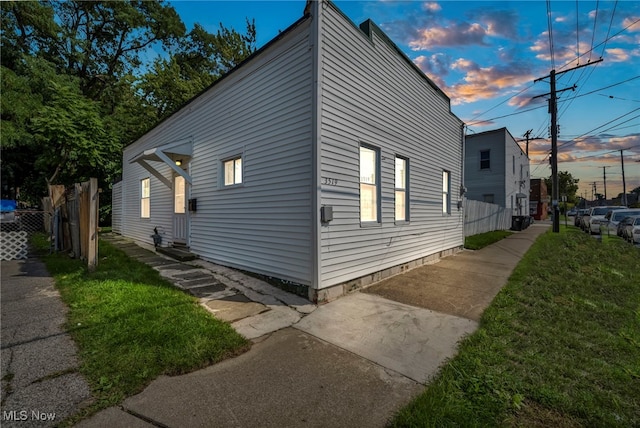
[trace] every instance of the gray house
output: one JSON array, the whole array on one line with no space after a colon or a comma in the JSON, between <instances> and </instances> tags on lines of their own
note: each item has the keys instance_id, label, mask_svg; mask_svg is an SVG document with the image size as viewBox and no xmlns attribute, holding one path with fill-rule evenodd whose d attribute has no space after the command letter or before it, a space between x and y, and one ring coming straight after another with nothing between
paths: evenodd
<instances>
[{"instance_id":1,"label":"gray house","mask_svg":"<svg viewBox=\"0 0 640 428\"><path fill-rule=\"evenodd\" d=\"M202 259L286 280L305 286L312 301L323 301L405 269L454 252L463 246L463 213L460 208L463 142L462 123L450 110L450 99L407 58L371 20L357 27L330 2L309 2L302 17L278 36L168 118L123 150L123 180L114 187L114 231L138 241L149 243L155 227L163 237L162 245L184 245Z\"/></svg>"},{"instance_id":2,"label":"gray house","mask_svg":"<svg viewBox=\"0 0 640 428\"><path fill-rule=\"evenodd\" d=\"M465 156L464 179L467 190L466 197L469 199L482 201L498 205L512 210L512 216L529 216L530 173L529 160L527 156L506 128L501 128L467 136L465 140Z\"/></svg>"}]
</instances>

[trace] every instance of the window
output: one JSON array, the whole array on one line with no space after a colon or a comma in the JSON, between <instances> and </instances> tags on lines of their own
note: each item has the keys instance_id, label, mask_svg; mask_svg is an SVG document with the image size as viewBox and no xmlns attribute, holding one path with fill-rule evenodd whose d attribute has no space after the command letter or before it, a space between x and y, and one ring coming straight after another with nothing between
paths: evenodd
<instances>
[{"instance_id":1,"label":"window","mask_svg":"<svg viewBox=\"0 0 640 428\"><path fill-rule=\"evenodd\" d=\"M512 172L515 176L515 156L512 156Z\"/></svg>"},{"instance_id":2,"label":"window","mask_svg":"<svg viewBox=\"0 0 640 428\"><path fill-rule=\"evenodd\" d=\"M186 190L185 178L179 175L176 175L174 181L174 213L179 214L185 214L186 210L185 198Z\"/></svg>"},{"instance_id":3,"label":"window","mask_svg":"<svg viewBox=\"0 0 640 428\"><path fill-rule=\"evenodd\" d=\"M409 207L407 195L408 173L408 162L405 158L395 157L395 221L408 221L408 217Z\"/></svg>"},{"instance_id":4,"label":"window","mask_svg":"<svg viewBox=\"0 0 640 428\"><path fill-rule=\"evenodd\" d=\"M150 218L150 178L146 178L141 180L141 209L140 214L141 218Z\"/></svg>"},{"instance_id":5,"label":"window","mask_svg":"<svg viewBox=\"0 0 640 428\"><path fill-rule=\"evenodd\" d=\"M370 148L361 146L360 149L360 218L362 222L378 222L378 169L378 151Z\"/></svg>"},{"instance_id":6,"label":"window","mask_svg":"<svg viewBox=\"0 0 640 428\"><path fill-rule=\"evenodd\" d=\"M481 170L486 169L490 169L490 150L485 150L480 152L480 168Z\"/></svg>"},{"instance_id":7,"label":"window","mask_svg":"<svg viewBox=\"0 0 640 428\"><path fill-rule=\"evenodd\" d=\"M242 183L242 157L235 157L235 158L227 160L223 162L224 170L224 185L229 186Z\"/></svg>"},{"instance_id":8,"label":"window","mask_svg":"<svg viewBox=\"0 0 640 428\"><path fill-rule=\"evenodd\" d=\"M483 196L483 200L484 202L493 204L494 202L494 194L484 194Z\"/></svg>"},{"instance_id":9,"label":"window","mask_svg":"<svg viewBox=\"0 0 640 428\"><path fill-rule=\"evenodd\" d=\"M444 214L450 214L451 210L450 191L450 172L445 170L442 173L442 210Z\"/></svg>"}]
</instances>

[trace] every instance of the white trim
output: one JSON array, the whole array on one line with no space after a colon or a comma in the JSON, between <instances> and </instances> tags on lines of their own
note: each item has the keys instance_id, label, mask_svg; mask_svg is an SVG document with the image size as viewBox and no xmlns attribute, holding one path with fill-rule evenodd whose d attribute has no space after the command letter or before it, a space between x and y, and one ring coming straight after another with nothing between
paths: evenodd
<instances>
[{"instance_id":1,"label":"white trim","mask_svg":"<svg viewBox=\"0 0 640 428\"><path fill-rule=\"evenodd\" d=\"M155 169L147 161L163 162L173 169L178 174L185 178L185 179L189 184L193 184L191 176L174 162L180 158L184 163L192 157L193 145L192 140L190 139L187 141L179 142L163 146L148 149L130 159L128 163L139 163L147 169L151 168Z\"/></svg>"}]
</instances>

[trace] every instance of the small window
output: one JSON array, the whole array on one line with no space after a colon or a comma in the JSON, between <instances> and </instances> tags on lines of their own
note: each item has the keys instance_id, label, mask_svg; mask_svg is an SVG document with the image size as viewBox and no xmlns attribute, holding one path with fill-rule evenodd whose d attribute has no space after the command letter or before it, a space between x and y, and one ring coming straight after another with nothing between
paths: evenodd
<instances>
[{"instance_id":1,"label":"small window","mask_svg":"<svg viewBox=\"0 0 640 428\"><path fill-rule=\"evenodd\" d=\"M224 185L229 186L243 183L242 182L242 158L240 157L230 159L223 161L224 171Z\"/></svg>"},{"instance_id":2,"label":"small window","mask_svg":"<svg viewBox=\"0 0 640 428\"><path fill-rule=\"evenodd\" d=\"M150 218L150 178L146 178L141 180L141 200L140 198L141 203L141 207L140 214L141 218Z\"/></svg>"},{"instance_id":3,"label":"small window","mask_svg":"<svg viewBox=\"0 0 640 428\"><path fill-rule=\"evenodd\" d=\"M483 200L484 202L493 204L495 199L494 198L494 194L484 194L483 196Z\"/></svg>"},{"instance_id":4,"label":"small window","mask_svg":"<svg viewBox=\"0 0 640 428\"><path fill-rule=\"evenodd\" d=\"M450 186L450 172L445 170L442 173L442 208L443 214L450 214L451 212Z\"/></svg>"},{"instance_id":5,"label":"small window","mask_svg":"<svg viewBox=\"0 0 640 428\"><path fill-rule=\"evenodd\" d=\"M407 197L408 179L408 160L397 156L395 159L395 221L408 221L409 206Z\"/></svg>"},{"instance_id":6,"label":"small window","mask_svg":"<svg viewBox=\"0 0 640 428\"><path fill-rule=\"evenodd\" d=\"M186 182L184 177L177 175L174 180L174 213L179 214L184 214L186 211L186 198L185 200L186 192Z\"/></svg>"},{"instance_id":7,"label":"small window","mask_svg":"<svg viewBox=\"0 0 640 428\"><path fill-rule=\"evenodd\" d=\"M361 222L378 222L378 190L379 183L378 176L378 150L362 146L360 148L360 218Z\"/></svg>"},{"instance_id":8,"label":"small window","mask_svg":"<svg viewBox=\"0 0 640 428\"><path fill-rule=\"evenodd\" d=\"M480 152L480 169L482 170L486 169L490 169L490 150L485 150Z\"/></svg>"}]
</instances>

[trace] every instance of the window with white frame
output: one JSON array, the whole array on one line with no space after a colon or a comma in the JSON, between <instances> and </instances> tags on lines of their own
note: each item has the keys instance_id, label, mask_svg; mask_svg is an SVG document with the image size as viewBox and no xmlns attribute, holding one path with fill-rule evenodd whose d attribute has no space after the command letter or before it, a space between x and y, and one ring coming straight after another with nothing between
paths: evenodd
<instances>
[{"instance_id":1,"label":"window with white frame","mask_svg":"<svg viewBox=\"0 0 640 428\"><path fill-rule=\"evenodd\" d=\"M361 222L379 222L378 214L379 212L378 199L379 187L378 170L378 150L361 145L360 150L360 216Z\"/></svg>"},{"instance_id":2,"label":"window with white frame","mask_svg":"<svg viewBox=\"0 0 640 428\"><path fill-rule=\"evenodd\" d=\"M407 159L396 156L395 161L395 221L408 221L409 204L407 196L408 180L408 161Z\"/></svg>"},{"instance_id":3,"label":"window with white frame","mask_svg":"<svg viewBox=\"0 0 640 428\"><path fill-rule=\"evenodd\" d=\"M141 218L150 218L150 178L145 178L141 180L140 207L140 214Z\"/></svg>"},{"instance_id":4,"label":"window with white frame","mask_svg":"<svg viewBox=\"0 0 640 428\"><path fill-rule=\"evenodd\" d=\"M450 185L450 172L443 169L442 176L442 208L443 214L451 214L451 208Z\"/></svg>"},{"instance_id":5,"label":"window with white frame","mask_svg":"<svg viewBox=\"0 0 640 428\"><path fill-rule=\"evenodd\" d=\"M224 185L229 186L243 183L242 182L242 160L241 155L233 158L223 161L224 175Z\"/></svg>"}]
</instances>

